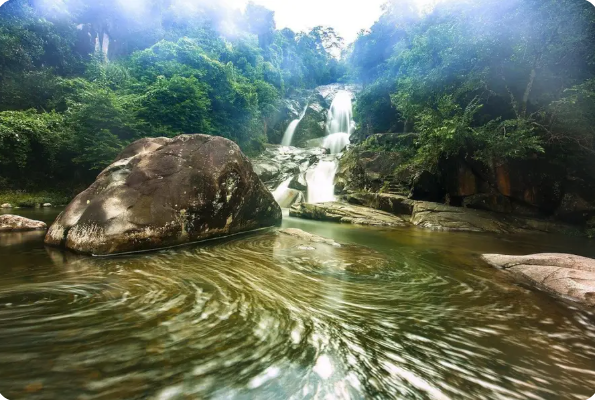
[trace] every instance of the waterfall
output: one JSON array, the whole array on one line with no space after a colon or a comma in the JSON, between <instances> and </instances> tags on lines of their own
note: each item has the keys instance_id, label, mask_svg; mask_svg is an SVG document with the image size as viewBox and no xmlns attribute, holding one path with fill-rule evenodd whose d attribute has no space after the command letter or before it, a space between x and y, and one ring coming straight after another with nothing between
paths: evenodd
<instances>
[{"instance_id":1,"label":"waterfall","mask_svg":"<svg viewBox=\"0 0 595 400\"><path fill-rule=\"evenodd\" d=\"M334 179L338 167L337 162L334 158L331 160L321 160L317 166L306 174L306 178L308 190L308 203L314 203L331 202L335 200L334 191Z\"/></svg>"},{"instance_id":2,"label":"waterfall","mask_svg":"<svg viewBox=\"0 0 595 400\"><path fill-rule=\"evenodd\" d=\"M289 186L294 177L292 176L287 179L278 186L273 192L273 196L274 198L281 208L287 208L297 201L303 201L303 196L300 191L294 189L290 189Z\"/></svg>"},{"instance_id":3,"label":"waterfall","mask_svg":"<svg viewBox=\"0 0 595 400\"><path fill-rule=\"evenodd\" d=\"M353 118L352 99L352 95L350 92L342 90L343 91L338 91L333 100L328 114L327 125L327 134L344 133L351 134L353 129Z\"/></svg>"},{"instance_id":4,"label":"waterfall","mask_svg":"<svg viewBox=\"0 0 595 400\"><path fill-rule=\"evenodd\" d=\"M323 147L330 149L331 154L339 154L346 146L350 144L350 136L353 131L353 123L352 93L345 91L338 91L332 101L327 120L327 136L323 143Z\"/></svg>"},{"instance_id":5,"label":"waterfall","mask_svg":"<svg viewBox=\"0 0 595 400\"><path fill-rule=\"evenodd\" d=\"M350 143L350 136L354 129L352 102L352 94L347 91L338 91L332 101L327 120L327 135L323 142L323 147L330 150L331 155L340 154ZM306 174L306 178L308 190L308 203L313 203L330 202L335 201L334 188L334 181L336 173L338 169L338 161L335 156L331 156L319 162L314 169L310 171Z\"/></svg>"},{"instance_id":6,"label":"waterfall","mask_svg":"<svg viewBox=\"0 0 595 400\"><path fill-rule=\"evenodd\" d=\"M293 120L289 125L284 134L281 145L286 146L291 146L292 140L297 127L301 121L304 117L308 108L309 104L306 104L306 106L300 115L298 119Z\"/></svg>"},{"instance_id":7,"label":"waterfall","mask_svg":"<svg viewBox=\"0 0 595 400\"><path fill-rule=\"evenodd\" d=\"M341 152L346 146L350 144L349 133L340 132L334 133L329 135L325 137L323 144L324 149L329 149L331 154L337 154Z\"/></svg>"}]
</instances>

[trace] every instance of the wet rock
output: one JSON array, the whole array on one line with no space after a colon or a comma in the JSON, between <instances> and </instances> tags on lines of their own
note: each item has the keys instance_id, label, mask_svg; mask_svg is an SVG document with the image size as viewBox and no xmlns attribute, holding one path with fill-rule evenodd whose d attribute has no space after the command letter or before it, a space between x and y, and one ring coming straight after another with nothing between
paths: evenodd
<instances>
[{"instance_id":1,"label":"wet rock","mask_svg":"<svg viewBox=\"0 0 595 400\"><path fill-rule=\"evenodd\" d=\"M581 230L575 227L549 220L517 217L489 212L464 208L448 206L442 204L427 202L415 202L411 219L414 225L431 230L481 232L504 233L524 232L528 231L548 233L557 233L574 235L578 236L584 234Z\"/></svg>"},{"instance_id":2,"label":"wet rock","mask_svg":"<svg viewBox=\"0 0 595 400\"><path fill-rule=\"evenodd\" d=\"M44 222L28 219L20 216L14 215L7 214L3 215L0 215L0 232L17 232L22 231L43 230L47 228L47 226Z\"/></svg>"},{"instance_id":3,"label":"wet rock","mask_svg":"<svg viewBox=\"0 0 595 400\"><path fill-rule=\"evenodd\" d=\"M576 301L591 307L595 306L595 260L575 255L550 253L525 256L512 256L493 254L482 255L482 259L494 267L505 270L520 279L552 294Z\"/></svg>"},{"instance_id":4,"label":"wet rock","mask_svg":"<svg viewBox=\"0 0 595 400\"><path fill-rule=\"evenodd\" d=\"M282 229L277 232L276 240L274 246L274 256L278 263L287 263L308 272L308 275L320 273L335 273L345 271L361 274L370 273L377 273L379 269L388 266L388 260L386 256L364 246L349 244L341 244L331 239L311 234L298 229Z\"/></svg>"},{"instance_id":5,"label":"wet rock","mask_svg":"<svg viewBox=\"0 0 595 400\"><path fill-rule=\"evenodd\" d=\"M341 247L341 245L333 240L312 234L299 229L291 228L283 229L279 230L279 233L297 238L304 241L308 243L323 243L338 247Z\"/></svg>"},{"instance_id":6,"label":"wet rock","mask_svg":"<svg viewBox=\"0 0 595 400\"><path fill-rule=\"evenodd\" d=\"M308 168L317 163L324 154L324 150L319 148L307 149L276 145L267 145L264 152L257 157L251 160L254 167L254 171L271 191L276 189L279 184L286 179L296 175L305 173Z\"/></svg>"},{"instance_id":7,"label":"wet rock","mask_svg":"<svg viewBox=\"0 0 595 400\"><path fill-rule=\"evenodd\" d=\"M380 193L356 193L345 196L346 201L351 204L364 206L390 213L394 215L411 216L416 202L403 196Z\"/></svg>"},{"instance_id":8,"label":"wet rock","mask_svg":"<svg viewBox=\"0 0 595 400\"><path fill-rule=\"evenodd\" d=\"M104 170L90 187L75 198L49 229L44 242L50 245L59 245L78 252L103 255L159 248L204 240L279 224L281 220L281 210L236 144L224 138L204 135L182 135L172 139L145 139L126 148L113 164Z\"/></svg>"},{"instance_id":9,"label":"wet rock","mask_svg":"<svg viewBox=\"0 0 595 400\"><path fill-rule=\"evenodd\" d=\"M427 202L416 202L413 211L411 221L414 225L424 228L433 230L454 231L487 232L493 232L500 233L507 232L506 225L495 219L488 213L456 207L448 206L442 204Z\"/></svg>"},{"instance_id":10,"label":"wet rock","mask_svg":"<svg viewBox=\"0 0 595 400\"><path fill-rule=\"evenodd\" d=\"M13 206L9 203L5 203L1 205L0 204L0 208L5 209L13 208L11 207Z\"/></svg>"},{"instance_id":11,"label":"wet rock","mask_svg":"<svg viewBox=\"0 0 595 400\"><path fill-rule=\"evenodd\" d=\"M381 211L366 207L336 202L314 204L302 203L293 205L290 210L290 216L314 220L377 226L404 226L408 224L403 218Z\"/></svg>"},{"instance_id":12,"label":"wet rock","mask_svg":"<svg viewBox=\"0 0 595 400\"><path fill-rule=\"evenodd\" d=\"M307 182L305 178L305 174L297 174L292 180L289 185L289 189L294 189L300 191L306 191L307 189Z\"/></svg>"},{"instance_id":13,"label":"wet rock","mask_svg":"<svg viewBox=\"0 0 595 400\"><path fill-rule=\"evenodd\" d=\"M278 194L274 193L275 199L281 208L288 208L292 205L297 202L303 201L303 193L297 190L288 188L282 193Z\"/></svg>"}]
</instances>

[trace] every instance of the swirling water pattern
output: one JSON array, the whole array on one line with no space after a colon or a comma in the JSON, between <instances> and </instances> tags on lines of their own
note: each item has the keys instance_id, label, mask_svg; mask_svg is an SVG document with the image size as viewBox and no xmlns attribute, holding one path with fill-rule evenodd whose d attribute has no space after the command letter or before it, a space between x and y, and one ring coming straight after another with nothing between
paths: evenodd
<instances>
[{"instance_id":1,"label":"swirling water pattern","mask_svg":"<svg viewBox=\"0 0 595 400\"><path fill-rule=\"evenodd\" d=\"M486 251L526 253L545 250L570 251L585 247L558 239L434 233L407 229L384 230L289 220L284 223L356 246L305 245L272 230L205 244L125 257L88 258L43 248L40 235L24 235L18 240L0 236L0 392L9 399L203 399L352 399L375 398L422 399L587 399L595 390L595 318L591 312L517 285L505 275L480 263L476 255Z\"/></svg>"}]
</instances>

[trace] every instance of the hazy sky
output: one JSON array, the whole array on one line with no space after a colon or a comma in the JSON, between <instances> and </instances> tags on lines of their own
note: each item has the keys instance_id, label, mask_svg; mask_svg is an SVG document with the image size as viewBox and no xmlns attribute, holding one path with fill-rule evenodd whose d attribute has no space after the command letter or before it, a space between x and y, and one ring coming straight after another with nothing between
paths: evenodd
<instances>
[{"instance_id":1,"label":"hazy sky","mask_svg":"<svg viewBox=\"0 0 595 400\"><path fill-rule=\"evenodd\" d=\"M295 31L307 30L319 25L334 27L341 36L348 42L354 41L359 31L371 27L381 14L381 6L387 0L252 0L256 3L275 11L277 27L282 28L288 27ZM219 2L235 8L243 8L249 0L219 0ZM437 0L417 0L422 8ZM7 0L0 0L1 5ZM587 0L594 4L595 0Z\"/></svg>"},{"instance_id":2,"label":"hazy sky","mask_svg":"<svg viewBox=\"0 0 595 400\"><path fill-rule=\"evenodd\" d=\"M331 26L348 42L354 41L359 31L370 27L381 15L381 7L387 0L253 0L255 4L260 4L274 11L277 27L282 28L288 27L295 31L305 31L319 25ZM231 5L238 7L245 5L249 0L225 0Z\"/></svg>"}]
</instances>

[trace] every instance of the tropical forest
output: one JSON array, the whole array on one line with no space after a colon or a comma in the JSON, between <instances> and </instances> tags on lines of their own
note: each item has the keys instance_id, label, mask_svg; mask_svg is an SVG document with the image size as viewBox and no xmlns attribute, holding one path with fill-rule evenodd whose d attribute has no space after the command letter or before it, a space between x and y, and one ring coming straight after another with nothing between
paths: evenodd
<instances>
[{"instance_id":1,"label":"tropical forest","mask_svg":"<svg viewBox=\"0 0 595 400\"><path fill-rule=\"evenodd\" d=\"M456 400L588 399L595 394L595 0L0 0L0 399L409 399Z\"/></svg>"}]
</instances>

